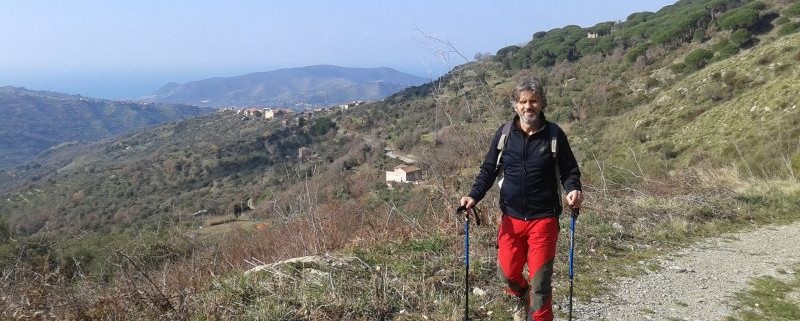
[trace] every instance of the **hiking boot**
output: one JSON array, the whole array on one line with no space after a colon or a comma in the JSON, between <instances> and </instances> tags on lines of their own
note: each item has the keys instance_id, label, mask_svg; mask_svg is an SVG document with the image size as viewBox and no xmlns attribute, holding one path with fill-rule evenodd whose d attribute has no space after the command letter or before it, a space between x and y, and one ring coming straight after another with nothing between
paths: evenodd
<instances>
[{"instance_id":1,"label":"hiking boot","mask_svg":"<svg viewBox=\"0 0 800 321\"><path fill-rule=\"evenodd\" d=\"M530 321L529 302L529 296L527 290L524 295L518 296L512 311L513 321Z\"/></svg>"}]
</instances>

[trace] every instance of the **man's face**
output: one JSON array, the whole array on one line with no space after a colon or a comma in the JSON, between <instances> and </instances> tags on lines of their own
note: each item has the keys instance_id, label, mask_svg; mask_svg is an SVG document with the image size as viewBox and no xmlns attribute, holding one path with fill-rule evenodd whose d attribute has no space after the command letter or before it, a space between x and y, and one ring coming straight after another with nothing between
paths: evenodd
<instances>
[{"instance_id":1,"label":"man's face","mask_svg":"<svg viewBox=\"0 0 800 321\"><path fill-rule=\"evenodd\" d=\"M540 95L532 91L527 90L520 93L515 105L517 114L519 115L521 121L529 125L534 125L543 109Z\"/></svg>"}]
</instances>

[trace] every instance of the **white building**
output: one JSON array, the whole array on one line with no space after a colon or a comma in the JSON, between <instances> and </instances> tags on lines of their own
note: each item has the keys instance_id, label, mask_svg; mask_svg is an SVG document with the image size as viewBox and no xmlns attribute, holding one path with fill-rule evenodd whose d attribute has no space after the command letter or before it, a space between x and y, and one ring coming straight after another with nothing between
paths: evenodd
<instances>
[{"instance_id":1,"label":"white building","mask_svg":"<svg viewBox=\"0 0 800 321\"><path fill-rule=\"evenodd\" d=\"M420 171L417 167L408 165L397 165L393 171L386 171L386 182L414 182L420 180Z\"/></svg>"}]
</instances>

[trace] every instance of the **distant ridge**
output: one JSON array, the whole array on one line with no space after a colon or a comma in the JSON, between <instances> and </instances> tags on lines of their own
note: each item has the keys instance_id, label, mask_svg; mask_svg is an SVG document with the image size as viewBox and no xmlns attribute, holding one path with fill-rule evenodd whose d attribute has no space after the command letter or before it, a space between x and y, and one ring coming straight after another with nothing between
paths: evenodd
<instances>
[{"instance_id":1,"label":"distant ridge","mask_svg":"<svg viewBox=\"0 0 800 321\"><path fill-rule=\"evenodd\" d=\"M115 135L134 129L142 128L160 123L179 120L209 112L210 109L178 104L156 104L127 101L117 101L97 99L55 92L30 90L20 87L5 86L0 88L0 169L19 165L27 162L39 153L51 147L70 141L91 141Z\"/></svg>"},{"instance_id":2,"label":"distant ridge","mask_svg":"<svg viewBox=\"0 0 800 321\"><path fill-rule=\"evenodd\" d=\"M183 103L208 107L261 105L301 109L307 106L322 106L357 100L378 100L411 86L419 85L429 80L386 67L374 68L354 68L326 65L314 65L305 67L281 69L267 72L259 72L233 77L217 77L180 84L172 82L165 85L152 95L141 99L145 101L158 102Z\"/></svg>"}]
</instances>

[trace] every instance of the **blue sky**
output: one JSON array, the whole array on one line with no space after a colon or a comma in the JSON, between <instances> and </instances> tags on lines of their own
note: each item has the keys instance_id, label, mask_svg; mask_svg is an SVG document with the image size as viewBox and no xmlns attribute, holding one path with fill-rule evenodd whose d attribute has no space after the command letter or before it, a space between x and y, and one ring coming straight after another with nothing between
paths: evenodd
<instances>
[{"instance_id":1,"label":"blue sky","mask_svg":"<svg viewBox=\"0 0 800 321\"><path fill-rule=\"evenodd\" d=\"M675 1L664 0L552 1L423 1L419 0L387 1L364 0L320 1L301 0L287 1L97 1L87 0L65 1L46 0L30 1L0 0L0 85L24 86L30 89L56 91L101 98L132 98L147 95L169 81L184 82L219 76L233 76L253 72L320 64L329 64L353 67L390 67L420 76L435 78L464 61L456 55L446 53L445 46L425 36L429 35L448 42L470 60L477 53L493 53L507 45L527 43L533 33L572 24L588 27L603 21L624 20L630 13L656 10Z\"/></svg>"}]
</instances>

